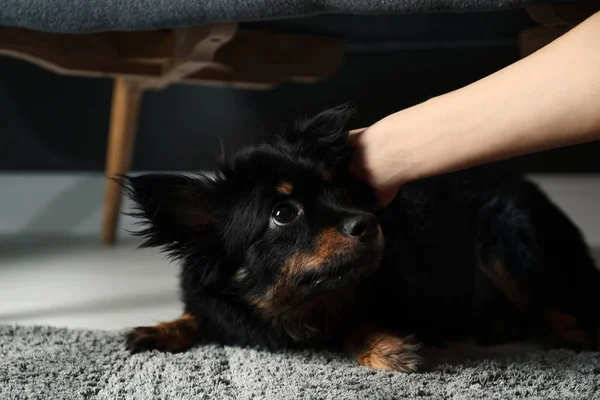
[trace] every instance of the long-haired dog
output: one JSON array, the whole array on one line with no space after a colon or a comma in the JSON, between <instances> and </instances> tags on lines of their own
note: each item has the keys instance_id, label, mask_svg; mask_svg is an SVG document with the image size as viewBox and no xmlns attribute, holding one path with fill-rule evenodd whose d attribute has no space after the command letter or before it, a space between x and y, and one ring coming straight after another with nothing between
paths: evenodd
<instances>
[{"instance_id":1,"label":"long-haired dog","mask_svg":"<svg viewBox=\"0 0 600 400\"><path fill-rule=\"evenodd\" d=\"M298 124L268 144L249 147L223 162L214 175L151 174L121 178L127 192L138 208L136 215L147 225L139 234L146 238L144 246L158 247L180 262L183 315L177 319L149 327L137 327L128 334L127 345L132 352L153 349L177 353L203 342L272 348L326 348L345 351L361 365L383 370L414 371L420 367L419 344L440 345L449 340L473 337L490 344L510 340L535 339L548 345L585 349L595 348L599 311L600 277L579 229L533 184L520 176L486 166L405 184L389 208L375 209L372 190L349 175L348 164L352 153L347 128L350 110L339 106Z\"/></svg>"}]
</instances>

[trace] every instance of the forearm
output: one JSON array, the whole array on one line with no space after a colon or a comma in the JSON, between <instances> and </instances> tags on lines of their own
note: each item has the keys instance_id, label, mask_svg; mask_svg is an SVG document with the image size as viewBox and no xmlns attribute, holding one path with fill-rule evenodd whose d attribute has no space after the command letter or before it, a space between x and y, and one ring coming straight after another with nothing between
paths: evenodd
<instances>
[{"instance_id":1,"label":"forearm","mask_svg":"<svg viewBox=\"0 0 600 400\"><path fill-rule=\"evenodd\" d=\"M543 150L595 140L600 137L600 14L596 14L564 36L530 56L498 72L468 86L392 115L378 122L379 128L365 131L364 135L375 134L379 131L387 131L390 135L389 144L381 155L391 160L403 158L398 170L390 172L390 179L406 181ZM394 131L401 131L404 138L395 140Z\"/></svg>"}]
</instances>

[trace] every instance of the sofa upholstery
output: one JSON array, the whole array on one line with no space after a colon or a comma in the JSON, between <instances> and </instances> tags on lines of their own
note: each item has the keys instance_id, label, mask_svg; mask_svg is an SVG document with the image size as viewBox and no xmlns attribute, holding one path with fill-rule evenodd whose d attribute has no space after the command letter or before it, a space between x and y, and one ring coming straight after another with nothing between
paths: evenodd
<instances>
[{"instance_id":1,"label":"sofa upholstery","mask_svg":"<svg viewBox=\"0 0 600 400\"><path fill-rule=\"evenodd\" d=\"M487 11L529 6L535 4L557 2L553 0L360 0L204 0L10 0L0 0L0 25L21 27L45 31L76 33L115 30L135 30L160 29L201 24L211 22L233 22L266 20L328 14L356 14L363 15L449 12Z\"/></svg>"}]
</instances>

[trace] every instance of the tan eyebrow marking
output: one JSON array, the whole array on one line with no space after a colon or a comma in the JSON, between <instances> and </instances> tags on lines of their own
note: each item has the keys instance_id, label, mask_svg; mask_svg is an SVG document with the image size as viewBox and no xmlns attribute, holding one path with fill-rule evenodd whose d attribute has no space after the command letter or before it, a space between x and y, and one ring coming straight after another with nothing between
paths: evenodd
<instances>
[{"instance_id":1,"label":"tan eyebrow marking","mask_svg":"<svg viewBox=\"0 0 600 400\"><path fill-rule=\"evenodd\" d=\"M285 181L285 182L280 183L275 189L277 193L284 195L291 195L293 191L293 185L289 182Z\"/></svg>"}]
</instances>

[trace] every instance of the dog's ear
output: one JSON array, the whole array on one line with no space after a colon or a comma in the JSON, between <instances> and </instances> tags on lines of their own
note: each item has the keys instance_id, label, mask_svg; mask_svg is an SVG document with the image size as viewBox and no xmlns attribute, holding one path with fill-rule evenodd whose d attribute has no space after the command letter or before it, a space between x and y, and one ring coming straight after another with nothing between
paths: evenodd
<instances>
[{"instance_id":1,"label":"dog's ear","mask_svg":"<svg viewBox=\"0 0 600 400\"><path fill-rule=\"evenodd\" d=\"M124 187L126 195L133 201L135 210L131 215L140 219L140 223L145 225L146 229L134 233L146 238L145 247L151 247L164 246L168 252L175 253L203 235L217 222L214 211L217 203L218 190L217 185L212 179L202 175L190 176L175 174L146 174L135 177L122 177L117 179Z\"/></svg>"},{"instance_id":2,"label":"dog's ear","mask_svg":"<svg viewBox=\"0 0 600 400\"><path fill-rule=\"evenodd\" d=\"M293 129L286 131L280 139L279 144L287 150L292 152L294 156L307 157L326 164L332 166L336 165L340 162L349 157L351 149L347 142L348 138L348 123L354 111L349 105L345 104L340 106L326 110L313 117L298 122Z\"/></svg>"}]
</instances>

